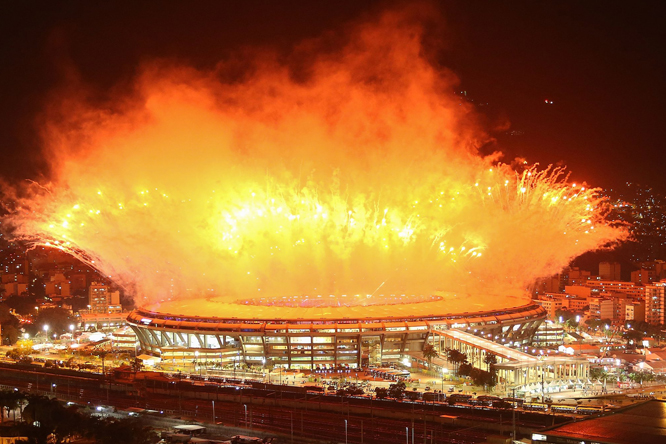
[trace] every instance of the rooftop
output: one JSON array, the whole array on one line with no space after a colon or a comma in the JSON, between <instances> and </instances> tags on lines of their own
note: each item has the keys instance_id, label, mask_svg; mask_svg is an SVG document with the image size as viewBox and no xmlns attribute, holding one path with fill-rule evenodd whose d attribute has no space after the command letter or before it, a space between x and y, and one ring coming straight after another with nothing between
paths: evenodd
<instances>
[{"instance_id":1,"label":"rooftop","mask_svg":"<svg viewBox=\"0 0 666 444\"><path fill-rule=\"evenodd\" d=\"M533 442L542 442L567 444L571 443L582 444L596 443L603 444L660 444L666 442L666 401L660 400L651 400L640 404L626 407L606 416L567 423L533 435Z\"/></svg>"},{"instance_id":2,"label":"rooftop","mask_svg":"<svg viewBox=\"0 0 666 444\"><path fill-rule=\"evenodd\" d=\"M520 351L495 342L458 329L451 329L444 331L434 331L433 334L438 334L452 338L477 348L486 350L509 361L504 363L498 364L498 368L517 368L538 365L552 365L577 362L587 362L587 359L564 355L545 355L537 356Z\"/></svg>"},{"instance_id":3,"label":"rooftop","mask_svg":"<svg viewBox=\"0 0 666 444\"><path fill-rule=\"evenodd\" d=\"M526 295L515 296L484 294L475 295L466 293L438 293L438 300L419 300L413 301L411 296L401 296L405 302L395 301L385 305L361 305L317 306L305 307L299 306L242 304L223 296L164 301L142 307L152 312L186 316L249 319L306 319L319 320L353 318L427 317L442 315L487 312L520 307L532 302Z\"/></svg>"}]
</instances>

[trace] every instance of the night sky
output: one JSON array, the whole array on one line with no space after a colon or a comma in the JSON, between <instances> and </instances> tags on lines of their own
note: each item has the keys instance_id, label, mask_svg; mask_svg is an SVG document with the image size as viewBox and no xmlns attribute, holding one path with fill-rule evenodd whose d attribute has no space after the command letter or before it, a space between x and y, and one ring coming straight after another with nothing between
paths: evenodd
<instances>
[{"instance_id":1,"label":"night sky","mask_svg":"<svg viewBox=\"0 0 666 444\"><path fill-rule=\"evenodd\" d=\"M489 104L478 107L490 132L497 138L496 144L483 147L482 151L502 150L507 161L517 155L545 165L556 162L568 166L574 180L585 180L593 186L611 187L628 181L642 183L666 193L664 126L666 114L665 62L666 38L663 24L666 8L663 2L553 1L437 1L445 22L429 36L441 44L438 62L458 75L461 89L476 103ZM334 1L156 2L63 2L7 1L0 3L0 176L10 180L37 179L48 173L41 158L35 124L54 90L75 78L105 96L128 85L142 60L171 57L200 68L210 67L244 46L264 45L286 52L293 44L395 4L391 2ZM508 131L491 131L507 121L512 125Z\"/></svg>"}]
</instances>

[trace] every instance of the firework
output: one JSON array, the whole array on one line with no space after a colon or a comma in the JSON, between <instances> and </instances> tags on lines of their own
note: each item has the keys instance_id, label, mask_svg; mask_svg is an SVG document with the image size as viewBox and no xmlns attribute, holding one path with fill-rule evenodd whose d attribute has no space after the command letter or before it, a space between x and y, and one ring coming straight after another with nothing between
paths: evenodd
<instances>
[{"instance_id":1,"label":"firework","mask_svg":"<svg viewBox=\"0 0 666 444\"><path fill-rule=\"evenodd\" d=\"M417 299L440 291L483 292L497 294L520 293L537 278L557 272L575 256L623 238L624 232L605 223L603 204L594 190L568 183L562 169L522 167L519 171L478 154L476 147L488 138L478 127L471 108L451 93L457 81L451 74L435 69L423 54L421 25L399 13L385 13L376 21L356 26L340 51L311 54L305 79L295 75L293 66L263 52L251 57L253 70L240 81L221 82L230 68L224 62L209 72L157 62L145 64L136 84L136 92L99 109L86 104L85 98L69 96L58 101L44 130L45 151L54 172L51 183L35 186L6 219L16 237L66 251L95 266L118 283L135 286L138 296L152 299L208 294L232 300L256 301L285 296L342 295L414 294ZM295 60L305 50L294 49Z\"/></svg>"}]
</instances>

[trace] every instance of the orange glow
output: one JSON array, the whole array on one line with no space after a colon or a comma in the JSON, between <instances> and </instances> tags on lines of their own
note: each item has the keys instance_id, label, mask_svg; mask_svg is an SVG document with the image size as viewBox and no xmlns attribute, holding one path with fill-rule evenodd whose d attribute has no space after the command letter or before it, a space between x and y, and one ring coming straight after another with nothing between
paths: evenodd
<instances>
[{"instance_id":1,"label":"orange glow","mask_svg":"<svg viewBox=\"0 0 666 444\"><path fill-rule=\"evenodd\" d=\"M157 62L145 65L136 83L136 94L98 108L71 96L59 99L43 132L47 155L55 173L50 184L34 188L8 219L18 236L37 244L60 248L90 263L147 301L210 293L230 300L296 295L430 294L440 291L504 294L523 291L534 279L557 272L576 256L622 238L625 233L604 223L602 204L594 190L568 184L560 169L513 171L509 166L479 155L476 148L488 138L478 129L471 108L451 94L457 81L450 73L438 71L423 56L421 25L404 15L390 11L372 23L357 25L340 51L311 54L307 74L299 75L266 51L251 57L253 70L242 79L224 83L232 67L224 63L209 72Z\"/></svg>"}]
</instances>

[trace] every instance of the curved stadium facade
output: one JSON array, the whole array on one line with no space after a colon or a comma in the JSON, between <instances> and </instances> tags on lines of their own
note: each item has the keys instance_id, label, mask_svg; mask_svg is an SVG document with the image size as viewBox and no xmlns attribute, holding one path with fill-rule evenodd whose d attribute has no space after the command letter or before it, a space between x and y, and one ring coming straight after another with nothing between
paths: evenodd
<instances>
[{"instance_id":1,"label":"curved stadium facade","mask_svg":"<svg viewBox=\"0 0 666 444\"><path fill-rule=\"evenodd\" d=\"M408 353L421 352L434 331L441 331L456 328L475 331L498 342L517 345L529 343L533 334L546 317L545 309L524 299L517 303L489 304L501 306L488 310L464 311L455 308L489 305L470 302L469 298L463 298L446 310L447 304L437 304L439 314L433 314L433 304L406 304L386 310L369 307L341 310L323 308L302 310L280 307L259 307L213 302L209 300L190 301L186 304L173 302L135 310L128 316L128 322L136 333L143 353L159 357L165 362L190 363L196 360L223 365L239 363L261 366L265 361L282 368L332 368L340 366L354 368L400 361ZM200 313L212 313L201 317Z\"/></svg>"}]
</instances>

